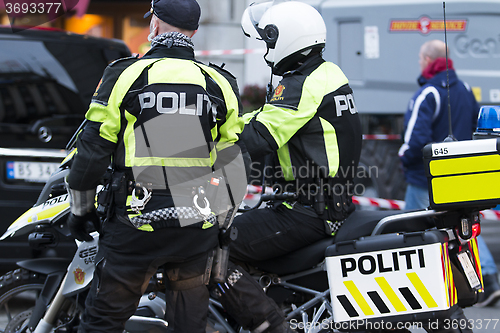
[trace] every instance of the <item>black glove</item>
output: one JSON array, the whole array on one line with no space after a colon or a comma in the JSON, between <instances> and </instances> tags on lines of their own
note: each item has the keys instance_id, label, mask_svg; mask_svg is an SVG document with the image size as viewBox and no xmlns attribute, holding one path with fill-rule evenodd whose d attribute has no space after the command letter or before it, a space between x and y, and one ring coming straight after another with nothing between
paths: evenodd
<instances>
[{"instance_id":1,"label":"black glove","mask_svg":"<svg viewBox=\"0 0 500 333\"><path fill-rule=\"evenodd\" d=\"M89 233L95 230L95 231L100 232L101 222L95 211L92 211L83 216L78 216L72 213L71 212L67 220L67 224L72 236L81 241L92 241L93 237ZM93 229L91 228L93 224Z\"/></svg>"}]
</instances>

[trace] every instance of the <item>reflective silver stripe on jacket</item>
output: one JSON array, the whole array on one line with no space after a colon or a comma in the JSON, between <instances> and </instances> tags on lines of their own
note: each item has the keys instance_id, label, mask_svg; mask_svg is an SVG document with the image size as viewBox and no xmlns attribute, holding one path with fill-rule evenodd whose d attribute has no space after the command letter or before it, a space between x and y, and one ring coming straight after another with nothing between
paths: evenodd
<instances>
[{"instance_id":1,"label":"reflective silver stripe on jacket","mask_svg":"<svg viewBox=\"0 0 500 333\"><path fill-rule=\"evenodd\" d=\"M70 196L70 209L73 214L77 216L83 216L95 209L95 205L96 189L93 189L85 191L81 191L75 190L68 188Z\"/></svg>"}]
</instances>

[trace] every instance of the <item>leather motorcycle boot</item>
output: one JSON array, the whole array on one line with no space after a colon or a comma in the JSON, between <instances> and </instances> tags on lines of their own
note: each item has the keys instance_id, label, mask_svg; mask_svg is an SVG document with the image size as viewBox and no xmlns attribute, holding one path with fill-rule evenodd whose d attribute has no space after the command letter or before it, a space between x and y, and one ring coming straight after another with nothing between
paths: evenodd
<instances>
[{"instance_id":1,"label":"leather motorcycle boot","mask_svg":"<svg viewBox=\"0 0 500 333\"><path fill-rule=\"evenodd\" d=\"M497 302L500 298L500 286L498 282L498 278L497 274L488 274L483 276L484 292L479 294L479 298L478 302L473 306L478 307L493 307Z\"/></svg>"},{"instance_id":2,"label":"leather motorcycle boot","mask_svg":"<svg viewBox=\"0 0 500 333\"><path fill-rule=\"evenodd\" d=\"M221 303L231 317L240 325L245 329L249 330L253 333L276 332L276 333L285 332L279 330L285 320L285 315L273 299L267 296L260 285L253 279L251 275L240 267L235 265L230 262L229 265L226 283L216 285L215 290L220 296Z\"/></svg>"}]
</instances>

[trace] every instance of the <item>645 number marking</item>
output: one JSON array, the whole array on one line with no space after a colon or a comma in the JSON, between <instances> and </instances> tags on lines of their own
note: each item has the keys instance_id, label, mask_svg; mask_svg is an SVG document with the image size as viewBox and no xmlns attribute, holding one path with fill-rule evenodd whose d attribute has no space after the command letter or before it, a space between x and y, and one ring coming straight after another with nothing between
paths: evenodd
<instances>
[{"instance_id":1,"label":"645 number marking","mask_svg":"<svg viewBox=\"0 0 500 333\"><path fill-rule=\"evenodd\" d=\"M447 155L449 153L448 148L444 147L445 148L435 148L433 151L433 156L443 155Z\"/></svg>"}]
</instances>

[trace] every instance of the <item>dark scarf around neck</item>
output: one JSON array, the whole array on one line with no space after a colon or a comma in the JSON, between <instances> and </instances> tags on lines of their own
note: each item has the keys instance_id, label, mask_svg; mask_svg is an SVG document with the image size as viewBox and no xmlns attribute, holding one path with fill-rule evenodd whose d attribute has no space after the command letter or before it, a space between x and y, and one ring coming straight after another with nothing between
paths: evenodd
<instances>
[{"instance_id":1,"label":"dark scarf around neck","mask_svg":"<svg viewBox=\"0 0 500 333\"><path fill-rule=\"evenodd\" d=\"M161 44L167 46L169 49L173 46L185 47L194 50L194 44L189 37L181 33L177 32L169 32L158 35L151 40L151 47Z\"/></svg>"}]
</instances>

